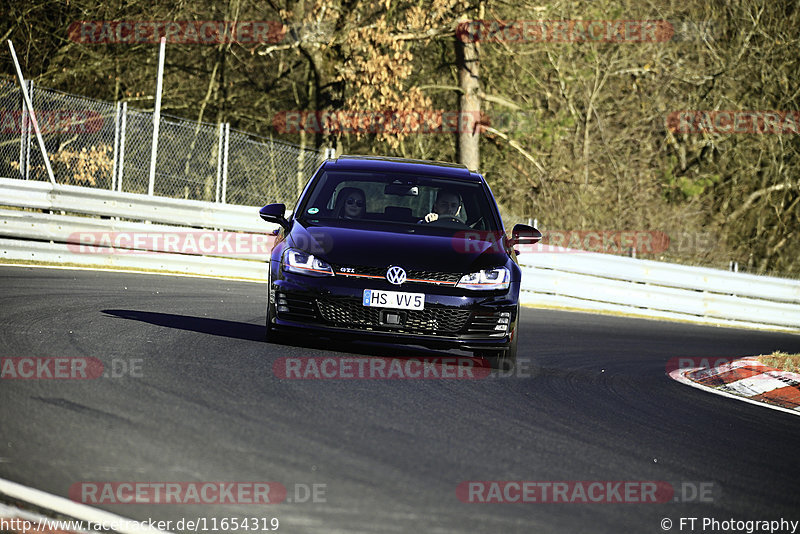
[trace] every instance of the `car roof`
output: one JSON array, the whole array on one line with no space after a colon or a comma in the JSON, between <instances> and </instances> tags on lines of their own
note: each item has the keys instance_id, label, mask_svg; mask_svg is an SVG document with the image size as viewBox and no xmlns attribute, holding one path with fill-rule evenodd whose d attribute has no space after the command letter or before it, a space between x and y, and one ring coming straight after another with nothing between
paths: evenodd
<instances>
[{"instance_id":1,"label":"car roof","mask_svg":"<svg viewBox=\"0 0 800 534\"><path fill-rule=\"evenodd\" d=\"M327 160L323 165L328 169L346 171L379 171L396 172L443 177L472 182L481 182L483 178L479 174L470 172L465 165L444 162L398 158L394 157L341 155L334 160Z\"/></svg>"}]
</instances>

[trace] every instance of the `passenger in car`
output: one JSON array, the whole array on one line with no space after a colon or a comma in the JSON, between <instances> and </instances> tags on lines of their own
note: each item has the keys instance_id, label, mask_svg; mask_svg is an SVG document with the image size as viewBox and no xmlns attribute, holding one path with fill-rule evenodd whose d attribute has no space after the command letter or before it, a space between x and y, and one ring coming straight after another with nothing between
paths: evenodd
<instances>
[{"instance_id":1,"label":"passenger in car","mask_svg":"<svg viewBox=\"0 0 800 534\"><path fill-rule=\"evenodd\" d=\"M345 187L338 194L334 213L336 217L347 219L359 219L363 217L366 211L366 199L365 194L361 189L353 187Z\"/></svg>"}]
</instances>

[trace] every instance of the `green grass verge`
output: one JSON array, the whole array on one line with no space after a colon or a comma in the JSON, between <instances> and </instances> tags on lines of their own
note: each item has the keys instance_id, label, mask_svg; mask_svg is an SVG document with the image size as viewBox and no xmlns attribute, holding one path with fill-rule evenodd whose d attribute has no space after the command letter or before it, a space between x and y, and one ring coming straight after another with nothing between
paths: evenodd
<instances>
[{"instance_id":1,"label":"green grass verge","mask_svg":"<svg viewBox=\"0 0 800 534\"><path fill-rule=\"evenodd\" d=\"M800 354L790 354L778 351L776 351L768 355L761 355L756 358L760 362L780 370L789 372L800 373Z\"/></svg>"}]
</instances>

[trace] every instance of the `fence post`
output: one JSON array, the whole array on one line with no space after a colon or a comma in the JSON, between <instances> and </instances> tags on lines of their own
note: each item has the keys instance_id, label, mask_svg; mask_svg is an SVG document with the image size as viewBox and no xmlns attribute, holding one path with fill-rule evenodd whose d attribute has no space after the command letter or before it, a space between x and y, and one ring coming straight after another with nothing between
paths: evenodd
<instances>
[{"instance_id":1,"label":"fence post","mask_svg":"<svg viewBox=\"0 0 800 534\"><path fill-rule=\"evenodd\" d=\"M126 135L127 111L127 102L122 102L120 131L118 167L117 174L117 190L122 193L122 184L124 167Z\"/></svg>"},{"instance_id":2,"label":"fence post","mask_svg":"<svg viewBox=\"0 0 800 534\"><path fill-rule=\"evenodd\" d=\"M26 151L25 178L26 180L30 180L30 165L33 137L36 134L33 130L32 124L30 121L30 114L28 114L27 135ZM35 85L33 80L28 80L28 92L31 102L33 102Z\"/></svg>"},{"instance_id":3,"label":"fence post","mask_svg":"<svg viewBox=\"0 0 800 534\"><path fill-rule=\"evenodd\" d=\"M20 130L20 154L19 158L20 165L19 169L21 178L28 180L28 175L26 170L28 159L27 154L29 150L30 141L30 137L28 133L28 121L27 112L24 103L24 96L21 95L21 99L20 103L22 112L21 111ZM26 90L31 81L22 80L23 90Z\"/></svg>"},{"instance_id":4,"label":"fence post","mask_svg":"<svg viewBox=\"0 0 800 534\"><path fill-rule=\"evenodd\" d=\"M220 194L221 180L223 156L223 123L219 123L218 128L218 144L216 181L215 202L220 203Z\"/></svg>"},{"instance_id":5,"label":"fence post","mask_svg":"<svg viewBox=\"0 0 800 534\"><path fill-rule=\"evenodd\" d=\"M25 89L25 85L24 78L12 41L7 41L18 79L22 92L25 104L31 117L31 122L36 134L37 139L51 184L55 186L56 182L52 169L46 148L36 116L35 111L33 107L32 100Z\"/></svg>"},{"instance_id":6,"label":"fence post","mask_svg":"<svg viewBox=\"0 0 800 534\"><path fill-rule=\"evenodd\" d=\"M229 141L230 131L230 123L224 123L224 142L222 176L222 187L221 202L226 203L227 182L228 174Z\"/></svg>"},{"instance_id":7,"label":"fence post","mask_svg":"<svg viewBox=\"0 0 800 534\"><path fill-rule=\"evenodd\" d=\"M21 140L20 153L20 169L21 179L30 180L30 157L32 142L32 127L30 117L24 103L24 97L23 95L21 105L22 111L20 125ZM25 80L23 85L31 102L33 97L33 80Z\"/></svg>"},{"instance_id":8,"label":"fence post","mask_svg":"<svg viewBox=\"0 0 800 534\"><path fill-rule=\"evenodd\" d=\"M269 148L269 171L266 173L268 181L266 189L267 189L267 194L266 198L271 199L279 199L278 173L276 165L276 145L273 138L272 132L270 129L269 140L270 143ZM276 203L279 200L275 200Z\"/></svg>"},{"instance_id":9,"label":"fence post","mask_svg":"<svg viewBox=\"0 0 800 534\"><path fill-rule=\"evenodd\" d=\"M297 154L296 182L296 190L293 196L297 197L301 194L303 186L305 182L305 175L306 139L305 131L303 129L300 134L300 148Z\"/></svg>"},{"instance_id":10,"label":"fence post","mask_svg":"<svg viewBox=\"0 0 800 534\"><path fill-rule=\"evenodd\" d=\"M115 127L114 131L115 135L114 139L113 156L111 185L110 190L113 191L116 189L116 183L118 159L119 141L120 127L119 123L120 119L120 102L115 102Z\"/></svg>"},{"instance_id":11,"label":"fence post","mask_svg":"<svg viewBox=\"0 0 800 534\"><path fill-rule=\"evenodd\" d=\"M151 148L151 157L149 173L148 195L154 195L154 188L156 165L158 145L158 140L160 121L160 112L164 63L165 47L165 37L161 37L160 42L159 57L157 77L157 83L155 99L155 107L153 117L153 136Z\"/></svg>"}]
</instances>

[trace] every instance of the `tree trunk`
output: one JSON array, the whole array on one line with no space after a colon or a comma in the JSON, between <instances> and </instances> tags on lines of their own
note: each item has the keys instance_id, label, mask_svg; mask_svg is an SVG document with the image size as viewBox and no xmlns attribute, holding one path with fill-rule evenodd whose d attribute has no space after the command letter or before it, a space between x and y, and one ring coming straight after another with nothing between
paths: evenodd
<instances>
[{"instance_id":1,"label":"tree trunk","mask_svg":"<svg viewBox=\"0 0 800 534\"><path fill-rule=\"evenodd\" d=\"M460 99L460 111L458 133L458 145L459 161L473 171L478 171L480 160L479 146L480 132L480 121L481 99L479 95L479 70L480 64L478 50L475 42L464 42L457 36L455 40L456 46L456 59L458 71L459 84L462 91Z\"/></svg>"}]
</instances>

